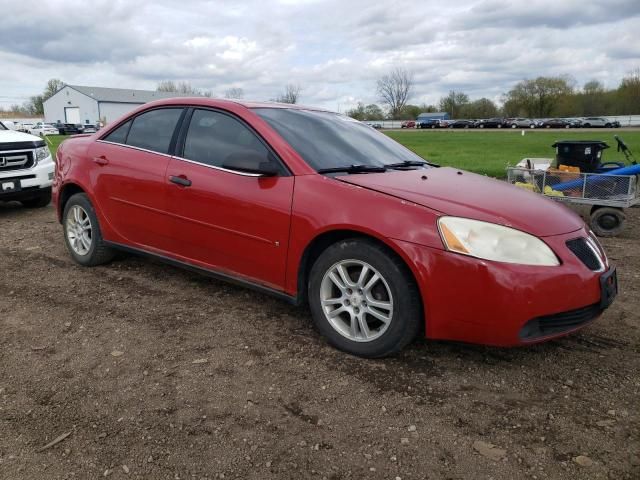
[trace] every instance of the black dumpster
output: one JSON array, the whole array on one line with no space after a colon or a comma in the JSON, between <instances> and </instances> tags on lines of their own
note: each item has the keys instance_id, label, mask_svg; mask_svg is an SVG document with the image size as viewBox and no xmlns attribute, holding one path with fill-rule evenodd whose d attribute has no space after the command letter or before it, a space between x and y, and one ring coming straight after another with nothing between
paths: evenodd
<instances>
[{"instance_id":1,"label":"black dumpster","mask_svg":"<svg viewBox=\"0 0 640 480\"><path fill-rule=\"evenodd\" d=\"M609 147L607 143L600 141L579 140L573 141L568 140L564 141L558 141L551 146L556 148L556 162L555 166L565 165L579 168L581 172L590 173L594 172L600 167L602 156L602 151Z\"/></svg>"}]
</instances>

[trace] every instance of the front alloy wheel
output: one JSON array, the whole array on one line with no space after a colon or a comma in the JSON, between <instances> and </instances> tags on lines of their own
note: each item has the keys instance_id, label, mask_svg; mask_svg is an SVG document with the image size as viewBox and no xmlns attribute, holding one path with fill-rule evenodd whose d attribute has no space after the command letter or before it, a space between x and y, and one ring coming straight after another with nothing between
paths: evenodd
<instances>
[{"instance_id":1,"label":"front alloy wheel","mask_svg":"<svg viewBox=\"0 0 640 480\"><path fill-rule=\"evenodd\" d=\"M393 298L387 282L381 274L369 264L359 260L350 259L337 262L326 272L322 280L320 292L321 301L326 319L336 331L351 341L360 342L370 342L380 337L387 329L393 318Z\"/></svg>"},{"instance_id":2,"label":"front alloy wheel","mask_svg":"<svg viewBox=\"0 0 640 480\"><path fill-rule=\"evenodd\" d=\"M339 241L325 249L315 261L309 274L308 289L309 304L315 326L333 346L355 355L371 358L387 356L399 351L414 339L424 324L420 291L408 267L401 259L382 244L366 238L353 238Z\"/></svg>"}]
</instances>

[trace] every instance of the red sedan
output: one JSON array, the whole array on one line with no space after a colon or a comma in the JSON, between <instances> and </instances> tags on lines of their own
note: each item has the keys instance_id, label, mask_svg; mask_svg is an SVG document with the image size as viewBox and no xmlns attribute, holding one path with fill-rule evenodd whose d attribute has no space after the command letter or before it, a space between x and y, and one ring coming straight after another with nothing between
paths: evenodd
<instances>
[{"instance_id":1,"label":"red sedan","mask_svg":"<svg viewBox=\"0 0 640 480\"><path fill-rule=\"evenodd\" d=\"M427 337L504 346L527 344L567 334L594 320L611 303L617 291L616 276L601 247L578 216L555 202L498 181L452 168L437 168L381 133L339 114L298 106L181 98L149 103L97 133L67 139L58 150L53 194L69 254L81 265L92 266L109 262L117 249L149 255L223 279L241 283L298 304L308 301L316 328L336 347L360 356L377 357L395 353L421 334Z\"/></svg>"}]
</instances>

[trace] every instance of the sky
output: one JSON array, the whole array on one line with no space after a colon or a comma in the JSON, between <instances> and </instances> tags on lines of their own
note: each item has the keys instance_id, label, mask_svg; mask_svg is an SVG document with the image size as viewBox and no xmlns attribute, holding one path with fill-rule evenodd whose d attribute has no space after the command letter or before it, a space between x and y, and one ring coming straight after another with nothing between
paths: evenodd
<instances>
[{"instance_id":1,"label":"sky","mask_svg":"<svg viewBox=\"0 0 640 480\"><path fill-rule=\"evenodd\" d=\"M219 97L230 87L243 88L246 100L270 100L282 93L287 82L302 86L300 103L344 112L358 103L377 103L376 80L398 66L414 74L412 104L434 104L450 90L462 91L474 98L487 97L496 101L518 81L543 75L570 75L579 87L593 78L615 89L624 75L640 67L640 0L457 0L453 1L319 0L206 1L202 0L108 0L58 1L0 0L0 107L23 103L29 96L41 93L48 78L58 78L69 84L154 90L160 80L186 81Z\"/></svg>"}]
</instances>

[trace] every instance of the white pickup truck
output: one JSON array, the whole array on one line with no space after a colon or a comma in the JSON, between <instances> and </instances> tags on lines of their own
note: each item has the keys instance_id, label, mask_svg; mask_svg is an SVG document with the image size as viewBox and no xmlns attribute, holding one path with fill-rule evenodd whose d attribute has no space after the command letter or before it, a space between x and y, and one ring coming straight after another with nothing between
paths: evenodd
<instances>
[{"instance_id":1,"label":"white pickup truck","mask_svg":"<svg viewBox=\"0 0 640 480\"><path fill-rule=\"evenodd\" d=\"M8 129L4 124L0 121L0 201L20 201L25 207L36 208L43 207L49 204L51 199L51 188L55 166L49 149L40 137Z\"/></svg>"}]
</instances>

